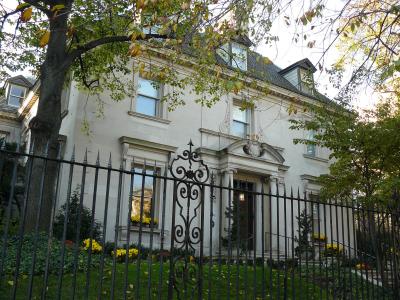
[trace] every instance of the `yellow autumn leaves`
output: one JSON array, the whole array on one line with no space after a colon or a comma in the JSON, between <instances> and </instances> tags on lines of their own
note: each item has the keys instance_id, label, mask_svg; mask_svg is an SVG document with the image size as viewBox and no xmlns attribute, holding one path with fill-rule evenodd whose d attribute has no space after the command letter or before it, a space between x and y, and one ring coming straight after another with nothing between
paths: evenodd
<instances>
[{"instance_id":1,"label":"yellow autumn leaves","mask_svg":"<svg viewBox=\"0 0 400 300\"><path fill-rule=\"evenodd\" d=\"M28 3L20 3L16 8L16 10L20 10L21 14L20 18L21 22L25 23L32 19L33 9ZM50 31L46 30L40 30L38 35L39 39L39 47L44 47L49 43L50 35ZM59 11L65 8L65 5L61 4L59 4L51 7L51 12L53 12L55 17L57 15ZM68 29L68 33L66 34L70 37L74 33Z\"/></svg>"},{"instance_id":2,"label":"yellow autumn leaves","mask_svg":"<svg viewBox=\"0 0 400 300\"><path fill-rule=\"evenodd\" d=\"M30 7L26 9L21 12L21 22L26 22L30 20L32 16L32 7Z\"/></svg>"}]
</instances>

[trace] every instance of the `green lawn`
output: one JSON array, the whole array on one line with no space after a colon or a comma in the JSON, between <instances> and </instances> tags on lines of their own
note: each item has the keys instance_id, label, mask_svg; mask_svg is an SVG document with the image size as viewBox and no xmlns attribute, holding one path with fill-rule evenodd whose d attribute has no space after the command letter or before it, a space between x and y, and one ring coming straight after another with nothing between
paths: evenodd
<instances>
[{"instance_id":1,"label":"green lawn","mask_svg":"<svg viewBox=\"0 0 400 300\"><path fill-rule=\"evenodd\" d=\"M333 269L322 269L302 266L294 271L281 269L281 270L258 266L254 270L253 266L239 265L214 265L204 264L203 269L203 286L202 291L203 299L348 299L376 299L379 293L379 298L382 298L382 290L377 287L362 281L348 269L337 270ZM136 294L141 299L168 299L169 260L162 265L162 279L160 283L161 266L159 262L153 262L149 271L147 260L141 262L139 284L137 286L137 269L136 260L128 265L127 299L137 299ZM103 285L100 291L100 279L99 268L92 269L90 273L88 299L98 299L99 295L104 299L110 299L111 289L112 265L108 262L104 272ZM191 272L186 284L186 289L182 282L179 286L182 299L198 298L198 290L194 288L197 281L196 265L192 263L190 267ZM115 271L114 299L123 299L125 276L125 267L124 263L117 263ZM74 276L69 273L64 275L62 288L60 292L63 299L72 299L73 283ZM75 299L85 299L86 273L78 272L76 279L76 290ZM58 292L57 281L57 275L50 275L46 295L48 299L57 299ZM17 288L17 299L26 299L29 280L28 276L21 276ZM34 276L33 299L40 299L43 291L43 275ZM5 283L1 289L1 299L10 299L12 288L15 283L10 278L6 278ZM333 278L338 278L333 285L326 283L326 277ZM183 261L177 265L178 271L183 265ZM177 272L177 278L182 278L182 273ZM174 289L174 299L178 298ZM263 298L263 287L265 292Z\"/></svg>"},{"instance_id":2,"label":"green lawn","mask_svg":"<svg viewBox=\"0 0 400 300\"><path fill-rule=\"evenodd\" d=\"M254 273L253 266L221 265L212 265L211 272L207 263L203 268L203 299L227 299L229 294L231 298L246 299L263 298L262 267L257 266ZM158 299L158 295L162 299L168 299L168 284L169 262L163 264L163 278L160 286L160 262L153 263L151 270L151 281L150 279L148 265L146 261L141 264L139 285L137 285L137 269L136 262L131 263L128 268L128 280L127 299L136 299L137 292L140 299L148 299L150 290L150 299ZM264 286L266 299L284 298L284 288L286 284L287 299L292 299L292 295L299 299L301 294L308 290L309 298L319 299L320 290L296 275L293 282L292 276L288 276L285 284L284 272L270 269L267 265L264 269ZM105 299L110 299L111 287L112 268L109 264L105 269L103 280L103 286L100 292L99 270L91 270L89 293L89 299L98 299L99 293ZM125 265L119 262L116 267L115 292L115 299L123 299L125 272ZM71 299L73 287L73 275L69 273L64 275L61 293L62 299ZM194 270L188 281L186 292L183 284L180 285L181 299L187 299L191 297L193 289L196 285L196 274ZM76 294L75 299L85 299L86 273L80 272L77 276ZM57 285L57 275L51 275L48 282L47 299L56 299L58 290ZM29 276L22 276L18 282L17 299L25 299L27 294ZM33 299L40 299L43 285L43 276L34 276ZM1 293L6 299L10 298L13 282L7 277L6 286L2 286ZM191 269L195 270L195 264L191 264ZM177 299L175 289L173 299ZM195 291L195 298L197 299L198 291ZM257 283L253 285L254 278Z\"/></svg>"}]
</instances>

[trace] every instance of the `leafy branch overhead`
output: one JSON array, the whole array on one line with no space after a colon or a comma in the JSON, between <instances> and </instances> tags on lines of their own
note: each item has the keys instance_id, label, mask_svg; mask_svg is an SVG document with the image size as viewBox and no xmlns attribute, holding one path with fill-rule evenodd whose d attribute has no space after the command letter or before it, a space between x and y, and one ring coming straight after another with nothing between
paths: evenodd
<instances>
[{"instance_id":1,"label":"leafy branch overhead","mask_svg":"<svg viewBox=\"0 0 400 300\"><path fill-rule=\"evenodd\" d=\"M197 96L197 101L209 106L218 101L222 94L228 92L239 93L246 86L241 82L245 79L243 72L233 69L227 75L217 63L217 50L233 39L248 34L248 19L255 19L255 7L262 5L262 2L245 0L229 1L205 1L171 0L133 1L128 0L112 1L97 0L93 1L72 0L58 1L40 1L28 0L22 2L14 8L1 7L0 63L2 72L0 80L4 80L12 72L29 67L37 76L41 75L41 68L44 62L50 62L53 55L58 56L57 61L61 60L56 69L62 72L66 72L83 87L95 94L108 89L115 100L120 100L133 92L131 78L132 68L145 75L154 77L162 83L167 83L177 88L169 95L165 95L165 100L171 101L171 108L183 103L180 97L186 87L191 87L191 92ZM176 72L176 66L181 64L191 67L190 75ZM155 63L156 56L165 58L168 63ZM264 36L268 34L270 25L264 23ZM264 37L256 33L255 38L260 40ZM60 54L52 54L53 50L57 50Z\"/></svg>"}]
</instances>

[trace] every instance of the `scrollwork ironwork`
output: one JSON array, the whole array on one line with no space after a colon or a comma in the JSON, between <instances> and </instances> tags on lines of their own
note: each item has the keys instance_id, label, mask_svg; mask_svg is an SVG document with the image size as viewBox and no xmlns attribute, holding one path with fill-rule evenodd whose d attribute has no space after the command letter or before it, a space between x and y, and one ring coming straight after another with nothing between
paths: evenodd
<instances>
[{"instance_id":1,"label":"scrollwork ironwork","mask_svg":"<svg viewBox=\"0 0 400 300\"><path fill-rule=\"evenodd\" d=\"M185 150L173 160L170 165L170 174L176 179L173 203L177 210L174 216L174 225L172 231L172 245L175 250L171 249L174 253L178 249L180 254L172 256L172 281L170 283L175 291L178 299L182 299L197 292L200 293L201 278L193 275L198 273L202 258L194 259L194 255L198 247L202 245L203 230L200 217L203 203L204 185L209 179L210 176L208 167L193 149L193 144L191 140L188 144L189 149Z\"/></svg>"}]
</instances>

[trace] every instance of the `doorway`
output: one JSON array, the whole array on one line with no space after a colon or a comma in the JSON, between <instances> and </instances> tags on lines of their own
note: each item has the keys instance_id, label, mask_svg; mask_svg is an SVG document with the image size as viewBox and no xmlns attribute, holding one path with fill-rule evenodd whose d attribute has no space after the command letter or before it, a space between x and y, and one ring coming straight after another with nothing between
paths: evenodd
<instances>
[{"instance_id":1,"label":"doorway","mask_svg":"<svg viewBox=\"0 0 400 300\"><path fill-rule=\"evenodd\" d=\"M232 230L237 232L232 232L234 237L236 234L236 239L239 246L243 251L252 251L254 248L255 217L254 206L254 202L255 198L253 193L255 184L252 182L240 180L234 180L233 209L232 216L233 214L233 223Z\"/></svg>"}]
</instances>

